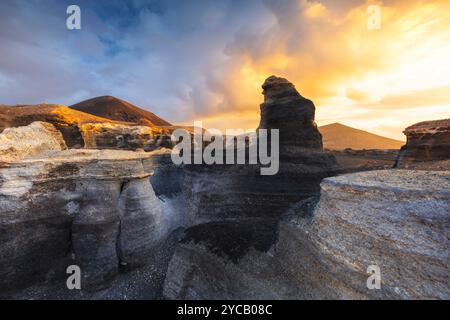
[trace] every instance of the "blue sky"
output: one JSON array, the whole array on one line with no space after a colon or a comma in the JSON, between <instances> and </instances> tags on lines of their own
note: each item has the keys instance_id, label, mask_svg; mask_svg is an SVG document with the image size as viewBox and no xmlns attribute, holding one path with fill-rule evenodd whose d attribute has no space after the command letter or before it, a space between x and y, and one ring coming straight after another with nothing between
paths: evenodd
<instances>
[{"instance_id":1,"label":"blue sky","mask_svg":"<svg viewBox=\"0 0 450 320\"><path fill-rule=\"evenodd\" d=\"M164 117L176 122L206 112L211 89L207 82L214 68L227 58L224 49L240 29L250 30L258 26L257 19L269 14L263 2L250 0L188 1L140 1L99 0L69 1L54 0L40 1L16 1L6 0L0 2L0 103L11 104L44 102L70 104L99 95L113 95L147 108ZM66 7L72 3L81 7L82 29L70 31L66 29Z\"/></svg>"}]
</instances>

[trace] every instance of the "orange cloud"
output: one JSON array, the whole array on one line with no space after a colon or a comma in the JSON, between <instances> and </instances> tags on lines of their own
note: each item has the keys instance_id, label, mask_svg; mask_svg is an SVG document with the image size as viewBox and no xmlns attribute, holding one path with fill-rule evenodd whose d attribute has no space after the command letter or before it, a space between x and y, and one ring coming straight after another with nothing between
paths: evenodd
<instances>
[{"instance_id":1,"label":"orange cloud","mask_svg":"<svg viewBox=\"0 0 450 320\"><path fill-rule=\"evenodd\" d=\"M346 10L334 10L328 2L299 0L289 2L267 1L267 7L274 17L261 32L251 33L239 32L225 50L229 62L217 69L209 84L210 88L221 97L210 106L211 113L204 116L212 123L230 126L239 123L258 124L258 105L262 100L261 85L265 78L273 74L285 77L294 83L301 94L313 100L317 106L317 123L342 122L380 134L399 139L403 138L402 131L406 126L418 121L450 117L450 65L447 60L450 55L450 1L390 1L381 6L381 30L369 30L366 23L368 18L367 7L375 1L363 2ZM404 111L414 110L414 118ZM219 122L217 114L224 120Z\"/></svg>"}]
</instances>

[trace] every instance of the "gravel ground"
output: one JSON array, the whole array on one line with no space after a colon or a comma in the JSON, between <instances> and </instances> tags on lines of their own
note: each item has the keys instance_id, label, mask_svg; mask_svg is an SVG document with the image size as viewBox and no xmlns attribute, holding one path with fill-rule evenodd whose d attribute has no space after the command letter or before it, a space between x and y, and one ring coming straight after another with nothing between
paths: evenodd
<instances>
[{"instance_id":1,"label":"gravel ground","mask_svg":"<svg viewBox=\"0 0 450 320\"><path fill-rule=\"evenodd\" d=\"M7 300L102 300L156 300L163 299L162 292L166 271L176 246L184 231L180 229L173 232L169 237L166 242L159 247L155 255L149 258L146 266L128 272L119 274L110 284L109 288L96 292L88 292L81 290L68 290L66 286L66 279L60 280L55 280L42 283L38 283L25 289L4 293L0 293L0 299Z\"/></svg>"}]
</instances>

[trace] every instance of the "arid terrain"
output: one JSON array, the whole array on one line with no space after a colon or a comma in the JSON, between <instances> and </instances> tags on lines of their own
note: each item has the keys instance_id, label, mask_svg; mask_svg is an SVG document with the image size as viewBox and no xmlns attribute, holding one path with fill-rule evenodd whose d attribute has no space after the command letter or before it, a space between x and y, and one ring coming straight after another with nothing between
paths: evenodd
<instances>
[{"instance_id":1,"label":"arid terrain","mask_svg":"<svg viewBox=\"0 0 450 320\"><path fill-rule=\"evenodd\" d=\"M316 107L312 101L302 96L288 79L271 76L262 84L263 92L259 130L279 129L279 171L274 175L260 175L262 164L191 164L175 165L171 160L173 142L170 135L175 126L152 113L114 97L99 97L68 107L62 105L0 106L0 298L9 299L450 299L450 263L448 254L450 223L450 119L427 122L405 128L406 144L337 123L318 128L315 122ZM82 290L68 290L66 286L66 268L70 265L80 266ZM382 287L374 290L367 286L368 269L374 266L381 270Z\"/></svg>"}]
</instances>

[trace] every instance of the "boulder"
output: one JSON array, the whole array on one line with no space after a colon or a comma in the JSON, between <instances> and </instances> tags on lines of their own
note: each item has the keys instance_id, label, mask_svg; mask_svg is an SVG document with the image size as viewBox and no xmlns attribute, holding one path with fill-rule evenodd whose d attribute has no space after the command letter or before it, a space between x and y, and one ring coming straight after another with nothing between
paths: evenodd
<instances>
[{"instance_id":1,"label":"boulder","mask_svg":"<svg viewBox=\"0 0 450 320\"><path fill-rule=\"evenodd\" d=\"M52 124L43 122L34 122L27 126L15 128L6 128L0 135L0 162L10 162L19 160L25 158L41 155L53 151L61 151L67 149L67 147L60 132L56 130Z\"/></svg>"}]
</instances>

